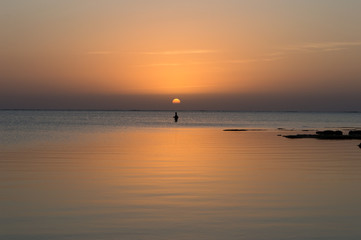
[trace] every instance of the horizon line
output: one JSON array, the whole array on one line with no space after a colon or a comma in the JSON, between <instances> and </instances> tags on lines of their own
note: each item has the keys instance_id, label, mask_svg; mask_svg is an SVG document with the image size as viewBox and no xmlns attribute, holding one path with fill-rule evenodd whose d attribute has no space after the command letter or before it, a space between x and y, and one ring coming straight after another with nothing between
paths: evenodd
<instances>
[{"instance_id":1,"label":"horizon line","mask_svg":"<svg viewBox=\"0 0 361 240\"><path fill-rule=\"evenodd\" d=\"M328 110L324 111L306 110L209 110L203 109L193 110L179 109L181 110L167 109L159 110L153 109L69 109L63 108L65 109L59 108L60 109L43 108L45 109L39 108L0 108L0 111L105 111L103 112L112 111L116 111L133 112L137 111L152 112L172 112L176 111L183 112L268 112L291 113L361 113L361 111L356 110L334 111Z\"/></svg>"}]
</instances>

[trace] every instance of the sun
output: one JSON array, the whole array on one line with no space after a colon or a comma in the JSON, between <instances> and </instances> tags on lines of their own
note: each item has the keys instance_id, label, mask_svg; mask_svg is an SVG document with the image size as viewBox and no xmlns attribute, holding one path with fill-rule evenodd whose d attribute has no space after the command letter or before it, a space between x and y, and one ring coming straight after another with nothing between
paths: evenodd
<instances>
[{"instance_id":1,"label":"sun","mask_svg":"<svg viewBox=\"0 0 361 240\"><path fill-rule=\"evenodd\" d=\"M180 104L181 103L180 99L176 98L172 100L172 103L175 104Z\"/></svg>"}]
</instances>

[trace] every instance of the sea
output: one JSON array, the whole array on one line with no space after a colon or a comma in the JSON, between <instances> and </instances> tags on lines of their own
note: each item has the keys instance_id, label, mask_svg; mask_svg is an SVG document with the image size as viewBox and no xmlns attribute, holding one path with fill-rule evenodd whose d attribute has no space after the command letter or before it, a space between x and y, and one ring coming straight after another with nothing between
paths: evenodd
<instances>
[{"instance_id":1,"label":"sea","mask_svg":"<svg viewBox=\"0 0 361 240\"><path fill-rule=\"evenodd\" d=\"M174 111L118 111L0 110L0 239L19 240L32 239L36 240L125 239L207 239L294 240L313 239L323 240L344 239L361 239L361 155L360 140L287 139L282 136L289 134L312 133L318 130L341 130L346 134L351 130L361 130L361 112L244 112L178 111L179 121L174 121ZM238 129L243 131L222 131L226 129Z\"/></svg>"},{"instance_id":2,"label":"sea","mask_svg":"<svg viewBox=\"0 0 361 240\"><path fill-rule=\"evenodd\" d=\"M0 110L0 129L1 133L0 138L2 144L11 143L27 142L44 138L56 138L59 134L70 133L72 136L75 132L82 133L100 131L121 131L126 129L169 128L175 129L180 128L232 128L277 129L279 128L301 130L316 129L361 128L361 112L334 113L304 112L225 112L219 111L215 112L201 111L182 111L177 113L180 117L179 121L175 124L173 119L174 111L64 111L20 110Z\"/></svg>"}]
</instances>

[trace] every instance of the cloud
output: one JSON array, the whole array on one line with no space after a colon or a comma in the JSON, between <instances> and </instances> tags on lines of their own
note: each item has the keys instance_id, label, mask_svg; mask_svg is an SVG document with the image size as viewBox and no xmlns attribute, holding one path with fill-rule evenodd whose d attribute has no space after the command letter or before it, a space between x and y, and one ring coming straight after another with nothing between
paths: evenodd
<instances>
[{"instance_id":1,"label":"cloud","mask_svg":"<svg viewBox=\"0 0 361 240\"><path fill-rule=\"evenodd\" d=\"M264 58L260 59L257 60L260 61L274 61L286 58L288 56L286 55L301 53L306 53L325 52L340 51L348 49L351 47L354 47L361 46L361 41L354 41L352 42L312 42L286 46L277 48L277 51L267 54Z\"/></svg>"},{"instance_id":2,"label":"cloud","mask_svg":"<svg viewBox=\"0 0 361 240\"><path fill-rule=\"evenodd\" d=\"M108 55L115 54L115 52L109 51L91 51L87 52L87 54L92 55Z\"/></svg>"},{"instance_id":3,"label":"cloud","mask_svg":"<svg viewBox=\"0 0 361 240\"><path fill-rule=\"evenodd\" d=\"M153 63L141 65L136 65L139 67L166 67L190 65L206 65L227 63L230 64L242 64L258 62L268 62L277 61L285 58L290 54L310 52L323 52L340 51L345 50L351 47L361 46L361 41L350 41L346 42L312 42L286 46L278 48L277 51L266 54L257 58L245 59L231 59L210 61L186 62L178 63L180 62L167 62ZM217 53L224 52L219 50L205 49L192 49L188 50L166 51L155 51L133 52L124 52L102 51L91 51L86 54L92 55L100 55L123 54L157 55L181 55L202 54Z\"/></svg>"},{"instance_id":4,"label":"cloud","mask_svg":"<svg viewBox=\"0 0 361 240\"><path fill-rule=\"evenodd\" d=\"M87 52L87 54L92 55L102 55L129 54L134 54L153 55L183 55L198 54L202 54L215 53L219 52L218 50L204 49L193 49L189 50L185 50L169 51L153 51L133 52L125 52L105 51L91 51Z\"/></svg>"},{"instance_id":5,"label":"cloud","mask_svg":"<svg viewBox=\"0 0 361 240\"><path fill-rule=\"evenodd\" d=\"M258 62L265 62L276 61L280 59L282 59L282 57L274 56L276 57L266 57L251 59L230 59L226 60L208 61L200 61L194 62L194 61L178 63L179 62L171 63L155 63L151 64L137 65L139 67L156 67L171 66L169 67L176 66L203 65L222 64L226 63L229 64L242 64Z\"/></svg>"},{"instance_id":6,"label":"cloud","mask_svg":"<svg viewBox=\"0 0 361 240\"><path fill-rule=\"evenodd\" d=\"M361 41L356 41L352 42L322 42L306 43L295 45L288 46L280 48L281 51L283 51L283 54L294 52L311 52L332 51L337 51L344 50L350 47L359 46L361 46Z\"/></svg>"},{"instance_id":7,"label":"cloud","mask_svg":"<svg viewBox=\"0 0 361 240\"><path fill-rule=\"evenodd\" d=\"M196 49L194 50L189 50L171 51L165 51L147 52L139 52L139 54L152 55L181 55L196 54L200 54L215 53L220 51L208 49Z\"/></svg>"},{"instance_id":8,"label":"cloud","mask_svg":"<svg viewBox=\"0 0 361 240\"><path fill-rule=\"evenodd\" d=\"M137 65L135 66L142 67L155 67L170 66L180 66L185 64L179 63L154 63L152 64Z\"/></svg>"}]
</instances>

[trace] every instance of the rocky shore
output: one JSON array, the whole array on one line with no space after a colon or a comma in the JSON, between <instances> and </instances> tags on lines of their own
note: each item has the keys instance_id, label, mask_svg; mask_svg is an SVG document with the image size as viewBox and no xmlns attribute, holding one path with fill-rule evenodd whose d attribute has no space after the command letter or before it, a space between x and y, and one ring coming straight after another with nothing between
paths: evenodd
<instances>
[{"instance_id":1,"label":"rocky shore","mask_svg":"<svg viewBox=\"0 0 361 240\"><path fill-rule=\"evenodd\" d=\"M282 136L290 139L309 138L321 139L332 140L349 140L356 139L361 140L361 130L355 130L349 131L348 135L344 135L342 131L336 130L337 131L329 130L327 130L323 131L317 131L316 134L306 134L286 135ZM359 146L361 147L361 143Z\"/></svg>"}]
</instances>

